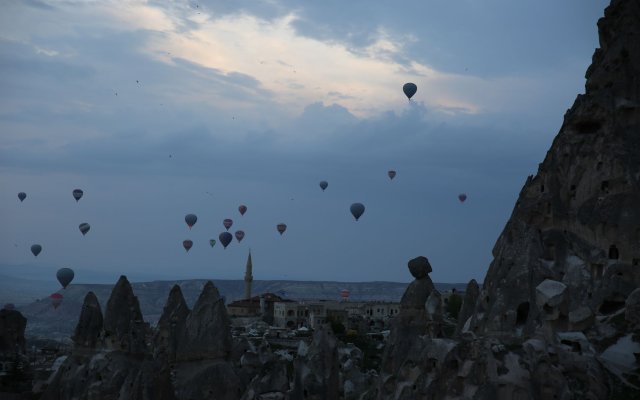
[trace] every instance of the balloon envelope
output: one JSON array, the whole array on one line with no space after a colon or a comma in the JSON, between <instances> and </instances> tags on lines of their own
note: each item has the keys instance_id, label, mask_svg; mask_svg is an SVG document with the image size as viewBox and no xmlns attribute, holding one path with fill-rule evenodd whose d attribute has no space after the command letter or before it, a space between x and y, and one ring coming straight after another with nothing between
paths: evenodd
<instances>
[{"instance_id":1,"label":"balloon envelope","mask_svg":"<svg viewBox=\"0 0 640 400\"><path fill-rule=\"evenodd\" d=\"M77 202L83 197L83 191L80 189L76 189L72 191L73 196Z\"/></svg>"},{"instance_id":2,"label":"balloon envelope","mask_svg":"<svg viewBox=\"0 0 640 400\"><path fill-rule=\"evenodd\" d=\"M216 240L212 239L210 239L209 242L211 247L214 247L216 243Z\"/></svg>"},{"instance_id":3,"label":"balloon envelope","mask_svg":"<svg viewBox=\"0 0 640 400\"><path fill-rule=\"evenodd\" d=\"M394 170L389 170L388 173L389 178L392 180L396 175L396 171Z\"/></svg>"},{"instance_id":4,"label":"balloon envelope","mask_svg":"<svg viewBox=\"0 0 640 400\"><path fill-rule=\"evenodd\" d=\"M225 219L223 222L224 227L227 229L227 232L232 225L233 225L233 221L230 219Z\"/></svg>"},{"instance_id":5,"label":"balloon envelope","mask_svg":"<svg viewBox=\"0 0 640 400\"><path fill-rule=\"evenodd\" d=\"M33 254L33 255L37 257L40 253L42 250L42 246L38 244L35 244L31 246L31 251Z\"/></svg>"},{"instance_id":6,"label":"balloon envelope","mask_svg":"<svg viewBox=\"0 0 640 400\"><path fill-rule=\"evenodd\" d=\"M235 236L238 242L241 242L245 235L244 231L240 230L239 230L235 232Z\"/></svg>"},{"instance_id":7,"label":"balloon envelope","mask_svg":"<svg viewBox=\"0 0 640 400\"><path fill-rule=\"evenodd\" d=\"M417 91L417 86L413 83L407 83L403 85L403 90L404 94L408 97L409 100Z\"/></svg>"},{"instance_id":8,"label":"balloon envelope","mask_svg":"<svg viewBox=\"0 0 640 400\"><path fill-rule=\"evenodd\" d=\"M365 207L363 204L359 203L354 203L350 206L350 210L352 214L356 220L357 221L364 212L365 211Z\"/></svg>"},{"instance_id":9,"label":"balloon envelope","mask_svg":"<svg viewBox=\"0 0 640 400\"><path fill-rule=\"evenodd\" d=\"M328 186L328 182L326 181L321 181L319 184L322 190L324 191Z\"/></svg>"},{"instance_id":10,"label":"balloon envelope","mask_svg":"<svg viewBox=\"0 0 640 400\"><path fill-rule=\"evenodd\" d=\"M68 268L62 268L57 271L56 275L57 279L62 286L64 288L65 288L70 284L74 277L74 272L72 269Z\"/></svg>"},{"instance_id":11,"label":"balloon envelope","mask_svg":"<svg viewBox=\"0 0 640 400\"><path fill-rule=\"evenodd\" d=\"M79 225L79 229L83 235L84 236L90 229L90 225L87 223L82 223Z\"/></svg>"},{"instance_id":12,"label":"balloon envelope","mask_svg":"<svg viewBox=\"0 0 640 400\"><path fill-rule=\"evenodd\" d=\"M286 231L287 227L287 225L283 223L281 223L277 225L277 230L281 235Z\"/></svg>"},{"instance_id":13,"label":"balloon envelope","mask_svg":"<svg viewBox=\"0 0 640 400\"><path fill-rule=\"evenodd\" d=\"M239 211L241 215L244 215L245 214L247 210L247 206L243 205L240 205L238 208Z\"/></svg>"},{"instance_id":14,"label":"balloon envelope","mask_svg":"<svg viewBox=\"0 0 640 400\"><path fill-rule=\"evenodd\" d=\"M54 309L57 309L58 307L62 302L63 298L62 294L58 293L52 293L54 294L50 295L52 306L53 304Z\"/></svg>"},{"instance_id":15,"label":"balloon envelope","mask_svg":"<svg viewBox=\"0 0 640 400\"><path fill-rule=\"evenodd\" d=\"M184 240L183 242L183 246L187 252L192 248L193 244L194 243L190 240Z\"/></svg>"},{"instance_id":16,"label":"balloon envelope","mask_svg":"<svg viewBox=\"0 0 640 400\"><path fill-rule=\"evenodd\" d=\"M20 199L21 203L27 196L25 192L20 192L19 194L18 192L18 198Z\"/></svg>"},{"instance_id":17,"label":"balloon envelope","mask_svg":"<svg viewBox=\"0 0 640 400\"><path fill-rule=\"evenodd\" d=\"M219 240L222 244L225 249L231 243L233 236L228 232L224 232L219 235Z\"/></svg>"},{"instance_id":18,"label":"balloon envelope","mask_svg":"<svg viewBox=\"0 0 640 400\"><path fill-rule=\"evenodd\" d=\"M467 195L463 193L458 195L459 201L462 203L467 199Z\"/></svg>"},{"instance_id":19,"label":"balloon envelope","mask_svg":"<svg viewBox=\"0 0 640 400\"><path fill-rule=\"evenodd\" d=\"M197 216L194 214L187 214L185 217L185 221L191 230L191 227L195 224L197 220Z\"/></svg>"}]
</instances>

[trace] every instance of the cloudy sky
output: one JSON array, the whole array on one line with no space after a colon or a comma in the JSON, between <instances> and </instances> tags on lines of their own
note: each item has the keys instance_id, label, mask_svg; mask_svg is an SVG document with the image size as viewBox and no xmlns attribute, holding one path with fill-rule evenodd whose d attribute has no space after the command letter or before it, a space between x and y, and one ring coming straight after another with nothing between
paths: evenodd
<instances>
[{"instance_id":1,"label":"cloudy sky","mask_svg":"<svg viewBox=\"0 0 640 400\"><path fill-rule=\"evenodd\" d=\"M123 273L147 279L242 278L249 247L253 255L255 279L368 281L373 280L410 281L405 262L418 255L427 255L433 266L432 278L439 282L482 281L491 259L491 249L508 218L526 177L536 171L577 94L584 92L584 73L598 44L596 23L608 2L576 0L462 0L352 1L234 0L207 1L5 0L0 3L0 268L19 265L26 272L66 266L76 269L78 281L87 281L93 270L114 278ZM210 248L209 239L218 239L224 218L233 218L232 233L241 228L247 234L242 242ZM367 210L357 223L350 214L349 205L361 201ZM409 102L401 90L404 82L416 82L419 91ZM198 221L191 231L183 221L186 213L196 213ZM74 188L84 189L85 197L76 204L71 193ZM45 249L36 259L28 249L35 242ZM92 230L83 238L77 225L88 221ZM181 246L185 238L195 243L188 254ZM275 227L281 221L289 227L281 237ZM330 183L325 193L317 185L323 179ZM463 205L456 198L462 191L469 197ZM16 196L21 190L29 196L22 204ZM393 182L386 176L389 169L398 171ZM243 217L237 210L241 203L249 208Z\"/></svg>"}]
</instances>

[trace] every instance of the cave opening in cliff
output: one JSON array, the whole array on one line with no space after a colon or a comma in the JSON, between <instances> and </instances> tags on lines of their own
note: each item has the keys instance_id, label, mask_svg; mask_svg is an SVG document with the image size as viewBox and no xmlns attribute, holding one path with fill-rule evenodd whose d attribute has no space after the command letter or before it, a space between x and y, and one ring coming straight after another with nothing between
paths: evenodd
<instances>
[{"instance_id":1,"label":"cave opening in cliff","mask_svg":"<svg viewBox=\"0 0 640 400\"><path fill-rule=\"evenodd\" d=\"M516 316L516 324L517 326L525 324L528 318L529 310L530 307L529 302L523 302L517 307Z\"/></svg>"},{"instance_id":2,"label":"cave opening in cliff","mask_svg":"<svg viewBox=\"0 0 640 400\"><path fill-rule=\"evenodd\" d=\"M619 252L616 246L615 245L611 245L609 249L609 259L615 260L619 259Z\"/></svg>"},{"instance_id":3,"label":"cave opening in cliff","mask_svg":"<svg viewBox=\"0 0 640 400\"><path fill-rule=\"evenodd\" d=\"M604 192L608 193L609 189L609 182L607 181L602 181L601 186L601 191Z\"/></svg>"},{"instance_id":4,"label":"cave opening in cliff","mask_svg":"<svg viewBox=\"0 0 640 400\"><path fill-rule=\"evenodd\" d=\"M601 314L608 315L612 314L620 310L625 307L625 301L618 297L611 297L604 300L600 306L599 311Z\"/></svg>"},{"instance_id":5,"label":"cave opening in cliff","mask_svg":"<svg viewBox=\"0 0 640 400\"><path fill-rule=\"evenodd\" d=\"M585 121L580 121L575 124L575 127L578 132L582 134L588 134L597 132L601 127L602 126L601 122L593 120L583 120Z\"/></svg>"}]
</instances>

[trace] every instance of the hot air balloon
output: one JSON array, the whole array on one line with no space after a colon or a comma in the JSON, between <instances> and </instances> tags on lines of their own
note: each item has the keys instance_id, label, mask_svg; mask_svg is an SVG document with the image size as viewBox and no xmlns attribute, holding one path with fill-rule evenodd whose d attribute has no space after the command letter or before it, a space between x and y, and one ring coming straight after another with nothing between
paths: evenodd
<instances>
[{"instance_id":1,"label":"hot air balloon","mask_svg":"<svg viewBox=\"0 0 640 400\"><path fill-rule=\"evenodd\" d=\"M323 192L324 190L325 192L325 190L328 186L328 182L326 181L321 181L319 184Z\"/></svg>"},{"instance_id":2,"label":"hot air balloon","mask_svg":"<svg viewBox=\"0 0 640 400\"><path fill-rule=\"evenodd\" d=\"M240 205L238 208L239 211L241 215L244 215L245 214L247 210L247 206L243 205Z\"/></svg>"},{"instance_id":3,"label":"hot air balloon","mask_svg":"<svg viewBox=\"0 0 640 400\"><path fill-rule=\"evenodd\" d=\"M72 269L68 268L62 268L57 271L56 276L59 282L62 286L64 288L65 288L70 284L74 277L74 272Z\"/></svg>"},{"instance_id":4,"label":"hot air balloon","mask_svg":"<svg viewBox=\"0 0 640 400\"><path fill-rule=\"evenodd\" d=\"M9 310L7 311L15 310L15 305L12 303L6 303L3 307L4 310Z\"/></svg>"},{"instance_id":5,"label":"hot air balloon","mask_svg":"<svg viewBox=\"0 0 640 400\"><path fill-rule=\"evenodd\" d=\"M227 231L229 230L229 229L233 224L233 223L232 219L225 219L223 222L223 224Z\"/></svg>"},{"instance_id":6,"label":"hot air balloon","mask_svg":"<svg viewBox=\"0 0 640 400\"><path fill-rule=\"evenodd\" d=\"M183 246L187 252L192 248L193 244L194 243L190 240L184 240L183 242Z\"/></svg>"},{"instance_id":7,"label":"hot air balloon","mask_svg":"<svg viewBox=\"0 0 640 400\"><path fill-rule=\"evenodd\" d=\"M392 180L393 180L396 175L396 171L394 170L389 170L388 173L389 178Z\"/></svg>"},{"instance_id":8,"label":"hot air balloon","mask_svg":"<svg viewBox=\"0 0 640 400\"><path fill-rule=\"evenodd\" d=\"M84 236L90 229L90 225L87 223L82 223L79 225L79 229L83 235Z\"/></svg>"},{"instance_id":9,"label":"hot air balloon","mask_svg":"<svg viewBox=\"0 0 640 400\"><path fill-rule=\"evenodd\" d=\"M35 244L31 246L31 251L33 254L33 255L37 257L40 253L42 250L42 246L38 244Z\"/></svg>"},{"instance_id":10,"label":"hot air balloon","mask_svg":"<svg viewBox=\"0 0 640 400\"><path fill-rule=\"evenodd\" d=\"M189 227L190 230L194 224L195 224L197 220L197 216L194 214L187 214L185 217L185 221Z\"/></svg>"},{"instance_id":11,"label":"hot air balloon","mask_svg":"<svg viewBox=\"0 0 640 400\"><path fill-rule=\"evenodd\" d=\"M408 97L409 101L413 95L417 92L417 86L413 83L407 83L403 85L403 90L404 94Z\"/></svg>"},{"instance_id":12,"label":"hot air balloon","mask_svg":"<svg viewBox=\"0 0 640 400\"><path fill-rule=\"evenodd\" d=\"M235 232L235 236L238 242L241 242L245 235L244 231L240 230L239 230Z\"/></svg>"},{"instance_id":13,"label":"hot air balloon","mask_svg":"<svg viewBox=\"0 0 640 400\"><path fill-rule=\"evenodd\" d=\"M343 289L342 291L341 289L340 295L343 301L347 301L349 297L350 293L349 290L345 289Z\"/></svg>"},{"instance_id":14,"label":"hot air balloon","mask_svg":"<svg viewBox=\"0 0 640 400\"><path fill-rule=\"evenodd\" d=\"M233 236L228 232L224 232L219 235L219 240L222 244L225 249L231 243Z\"/></svg>"},{"instance_id":15,"label":"hot air balloon","mask_svg":"<svg viewBox=\"0 0 640 400\"><path fill-rule=\"evenodd\" d=\"M50 295L52 306L53 304L54 309L57 309L61 304L63 299L63 295L59 293L54 293Z\"/></svg>"},{"instance_id":16,"label":"hot air balloon","mask_svg":"<svg viewBox=\"0 0 640 400\"><path fill-rule=\"evenodd\" d=\"M354 203L350 206L350 210L356 221L358 221L360 217L364 212L365 211L365 207L363 204L359 203Z\"/></svg>"},{"instance_id":17,"label":"hot air balloon","mask_svg":"<svg viewBox=\"0 0 640 400\"><path fill-rule=\"evenodd\" d=\"M467 195L463 193L462 193L458 195L458 198L461 203L464 203L467 198Z\"/></svg>"},{"instance_id":18,"label":"hot air balloon","mask_svg":"<svg viewBox=\"0 0 640 400\"><path fill-rule=\"evenodd\" d=\"M287 227L287 225L283 223L281 223L277 225L277 230L281 235L286 231Z\"/></svg>"},{"instance_id":19,"label":"hot air balloon","mask_svg":"<svg viewBox=\"0 0 640 400\"><path fill-rule=\"evenodd\" d=\"M83 196L83 191L80 189L74 189L72 193L75 199L77 203Z\"/></svg>"},{"instance_id":20,"label":"hot air balloon","mask_svg":"<svg viewBox=\"0 0 640 400\"><path fill-rule=\"evenodd\" d=\"M27 196L25 192L19 192L18 195L19 200L22 202L23 202L23 201Z\"/></svg>"},{"instance_id":21,"label":"hot air balloon","mask_svg":"<svg viewBox=\"0 0 640 400\"><path fill-rule=\"evenodd\" d=\"M211 247L214 247L216 243L216 240L212 239L210 239L209 242Z\"/></svg>"}]
</instances>

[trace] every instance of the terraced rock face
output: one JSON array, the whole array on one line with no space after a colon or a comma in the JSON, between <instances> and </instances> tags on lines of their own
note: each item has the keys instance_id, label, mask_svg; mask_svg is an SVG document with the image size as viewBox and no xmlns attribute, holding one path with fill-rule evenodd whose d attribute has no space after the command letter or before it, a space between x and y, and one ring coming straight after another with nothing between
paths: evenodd
<instances>
[{"instance_id":1,"label":"terraced rock face","mask_svg":"<svg viewBox=\"0 0 640 400\"><path fill-rule=\"evenodd\" d=\"M613 0L599 23L600 48L595 51L592 64L587 71L586 93L578 96L573 106L565 115L564 122L536 175L528 177L511 216L493 250L494 259L484 281L483 290L476 305L476 316L469 321L470 329L477 333L504 332L531 333L546 319L553 330L574 330L568 314L586 305L594 314L610 315L623 307L627 296L640 285L640 78L640 3L636 1ZM536 288L545 280L557 281L567 286L567 298L561 309L548 304L539 309L536 305ZM578 314L584 317L588 312L583 309ZM588 316L577 321L583 325Z\"/></svg>"}]
</instances>

